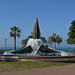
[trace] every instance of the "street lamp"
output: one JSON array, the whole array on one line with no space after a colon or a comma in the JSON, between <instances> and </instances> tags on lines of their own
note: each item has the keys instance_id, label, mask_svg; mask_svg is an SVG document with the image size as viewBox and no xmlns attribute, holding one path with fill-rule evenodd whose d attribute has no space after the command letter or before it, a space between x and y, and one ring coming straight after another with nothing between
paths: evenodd
<instances>
[{"instance_id":1,"label":"street lamp","mask_svg":"<svg viewBox=\"0 0 75 75\"><path fill-rule=\"evenodd\" d=\"M5 50L7 46L7 39L5 39Z\"/></svg>"}]
</instances>

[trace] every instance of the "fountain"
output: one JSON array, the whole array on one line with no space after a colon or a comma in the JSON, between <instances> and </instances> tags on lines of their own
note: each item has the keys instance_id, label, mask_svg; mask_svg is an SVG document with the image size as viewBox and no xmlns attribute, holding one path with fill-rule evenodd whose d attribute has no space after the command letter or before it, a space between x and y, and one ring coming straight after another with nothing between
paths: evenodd
<instances>
[{"instance_id":1,"label":"fountain","mask_svg":"<svg viewBox=\"0 0 75 75\"><path fill-rule=\"evenodd\" d=\"M35 56L39 55L38 51L41 46L42 44L43 46L43 41L40 39L36 39L30 38L28 41L27 45L26 46L26 47L31 46L31 48L34 50L30 53L34 56Z\"/></svg>"},{"instance_id":2,"label":"fountain","mask_svg":"<svg viewBox=\"0 0 75 75\"><path fill-rule=\"evenodd\" d=\"M27 43L26 47L19 49L15 51L16 50L13 50L9 52L4 52L4 55L8 56L7 55L11 56L9 55L14 56L13 54L17 54L17 55L17 56L19 59L17 60L22 59L27 60L25 59L30 60L35 60L48 61L75 61L75 56L74 56L70 53L57 50L55 50L48 46L44 45L43 41L40 39L40 35L41 35L38 22L38 19L36 18L33 31L32 33L32 37L34 38L30 38ZM53 55L47 56L48 55L43 56L39 55L42 53L47 53L45 54L49 53L53 53ZM30 55L21 55L23 56L18 55L19 54L21 53L30 53ZM59 55L60 53L60 57Z\"/></svg>"},{"instance_id":3,"label":"fountain","mask_svg":"<svg viewBox=\"0 0 75 75\"><path fill-rule=\"evenodd\" d=\"M8 55L12 53L17 53L15 54L22 53L29 53L27 52L32 53L29 55L35 56L39 56L40 54L39 55L40 51L42 53L60 53L62 57L63 56L68 56L69 54L68 53L56 50L54 50L51 48L46 46L45 47L43 42L40 38L40 34L41 35L38 22L38 19L36 18L33 30L32 35L33 38L30 38L27 43L26 47L23 48L15 51L8 52L4 52L4 55ZM71 55L71 54L70 53L70 55Z\"/></svg>"}]
</instances>

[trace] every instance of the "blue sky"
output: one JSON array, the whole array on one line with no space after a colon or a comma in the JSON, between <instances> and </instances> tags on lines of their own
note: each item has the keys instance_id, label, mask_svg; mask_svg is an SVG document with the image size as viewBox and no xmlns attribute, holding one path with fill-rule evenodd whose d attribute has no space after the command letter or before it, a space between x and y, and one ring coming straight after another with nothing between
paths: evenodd
<instances>
[{"instance_id":1,"label":"blue sky","mask_svg":"<svg viewBox=\"0 0 75 75\"><path fill-rule=\"evenodd\" d=\"M13 38L10 38L9 34L10 30L10 26L11 27L15 26L20 27L21 31L22 29L21 37L18 39L17 37L17 47L21 47L22 45L21 46L21 41L29 36L33 30L34 24L36 17L38 18L39 25L41 33L41 36L44 36L47 40L50 35L51 37L53 33L57 33L56 34L61 36L63 38L63 42L61 44L62 47L74 47L74 45L67 45L66 42L67 37L68 39L67 33L69 32L69 28L71 25L71 23L74 19L75 21L75 0L0 0L0 47L4 47L5 45L5 40L3 39L7 39L7 46L9 47L13 47L14 43L13 45Z\"/></svg>"}]
</instances>

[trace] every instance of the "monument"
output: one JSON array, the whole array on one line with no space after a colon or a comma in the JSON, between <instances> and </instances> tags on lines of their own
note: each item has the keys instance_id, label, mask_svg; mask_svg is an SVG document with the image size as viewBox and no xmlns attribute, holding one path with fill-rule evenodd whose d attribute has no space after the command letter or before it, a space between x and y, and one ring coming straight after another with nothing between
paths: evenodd
<instances>
[{"instance_id":1,"label":"monument","mask_svg":"<svg viewBox=\"0 0 75 75\"><path fill-rule=\"evenodd\" d=\"M33 31L32 33L32 37L35 39L39 39L41 34L40 31L38 21L38 19L36 18Z\"/></svg>"},{"instance_id":2,"label":"monument","mask_svg":"<svg viewBox=\"0 0 75 75\"><path fill-rule=\"evenodd\" d=\"M36 18L33 30L32 35L33 38L30 38L27 43L26 47L19 49L15 51L10 52L13 53L31 53L32 56L37 56L41 54L39 53L47 53L45 54L50 53L60 53L60 51L54 50L51 48L47 46L44 46L44 44L42 40L40 38L41 33L40 30L38 22L38 19Z\"/></svg>"}]
</instances>

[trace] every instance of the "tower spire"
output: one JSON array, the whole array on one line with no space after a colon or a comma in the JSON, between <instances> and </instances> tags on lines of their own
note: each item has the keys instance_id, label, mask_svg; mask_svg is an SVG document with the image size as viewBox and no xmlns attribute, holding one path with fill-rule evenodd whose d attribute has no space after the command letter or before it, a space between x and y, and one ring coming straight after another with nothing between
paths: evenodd
<instances>
[{"instance_id":1,"label":"tower spire","mask_svg":"<svg viewBox=\"0 0 75 75\"><path fill-rule=\"evenodd\" d=\"M40 31L38 21L38 19L36 18L33 31L32 33L32 37L35 39L39 39L41 34Z\"/></svg>"}]
</instances>

